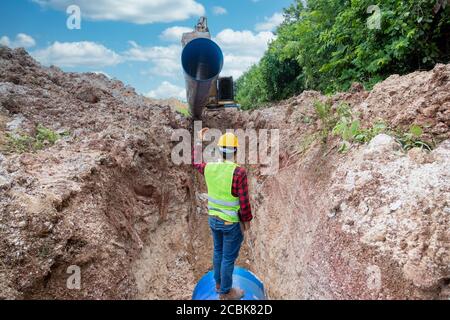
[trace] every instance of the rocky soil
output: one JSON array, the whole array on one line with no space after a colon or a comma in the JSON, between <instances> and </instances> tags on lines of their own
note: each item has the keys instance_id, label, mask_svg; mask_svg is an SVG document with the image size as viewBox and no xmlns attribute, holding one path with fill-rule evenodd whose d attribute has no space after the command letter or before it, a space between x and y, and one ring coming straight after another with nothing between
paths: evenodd
<instances>
[{"instance_id":1,"label":"rocky soil","mask_svg":"<svg viewBox=\"0 0 450 320\"><path fill-rule=\"evenodd\" d=\"M48 298L69 299L189 299L196 282L211 266L211 241L207 227L202 178L187 165L176 166L171 160L172 134L176 129L191 129L191 122L168 106L140 96L117 80L110 80L102 75L65 73L55 67L45 68L36 63L24 50L0 48L0 299ZM248 112L231 111L205 112L203 125L218 129L247 128L280 130L280 170L273 175L265 175L263 166L248 164L252 201L255 217L251 231L247 235L239 263L248 266L264 281L270 298L287 299L448 299L450 295L450 132L450 65L438 65L431 71L391 77L368 92L356 84L350 92L328 98L310 91L269 108ZM339 138L330 136L325 144L316 136L322 125L314 111L313 102L328 99L336 106L344 100L361 116L362 124L367 126L380 119L402 131L414 123L424 127L424 139L437 145L431 153L415 148L405 153L393 137L382 133L366 145L354 144L347 153L338 153ZM55 144L34 152L11 152L7 136L21 132L33 136L39 124L58 132L70 132ZM81 267L81 289L67 289L68 268L73 265Z\"/></svg>"},{"instance_id":2,"label":"rocky soil","mask_svg":"<svg viewBox=\"0 0 450 320\"><path fill-rule=\"evenodd\" d=\"M192 187L192 173L189 166L174 166L170 157L172 132L178 128L188 128L189 122L167 106L155 105L153 101L138 95L119 81L111 81L102 75L65 73L56 68L42 68L23 50L12 50L2 47L0 51L0 88L2 153L0 167L0 258L0 298L87 298L92 299L145 297L150 298L189 298L194 281L196 253L203 244L201 238L188 230L197 228L196 211L192 211L191 198L195 196ZM38 152L8 153L6 133L23 132L32 135L38 123L57 132L69 131L69 135L52 146ZM81 267L81 290L67 290L66 282L70 275L67 271L72 264ZM141 253L144 257L145 265L139 265ZM186 285L180 291L179 282Z\"/></svg>"}]
</instances>

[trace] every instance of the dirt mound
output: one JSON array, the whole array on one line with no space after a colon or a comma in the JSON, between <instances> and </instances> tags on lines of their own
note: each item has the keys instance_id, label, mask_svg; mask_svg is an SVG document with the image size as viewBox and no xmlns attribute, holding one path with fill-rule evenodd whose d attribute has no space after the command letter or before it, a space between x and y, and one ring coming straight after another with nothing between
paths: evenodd
<instances>
[{"instance_id":1,"label":"dirt mound","mask_svg":"<svg viewBox=\"0 0 450 320\"><path fill-rule=\"evenodd\" d=\"M189 165L175 166L171 160L172 134L178 128L191 129L191 121L174 112L172 108L136 94L133 89L99 74L64 73L56 67L45 68L36 63L24 50L0 48L0 298L59 298L63 299L150 298L189 298L196 282L211 266L211 239L207 225L203 180ZM310 91L269 108L250 112L226 111L204 113L204 126L223 129L237 128L280 129L280 168L276 174L267 176L260 165L248 165L252 200L255 218L239 262L251 268L264 282L270 298L379 298L448 298L450 294L449 174L450 158L449 128L450 122L450 65L438 65L431 71L391 77L368 92L357 84L348 92L329 97ZM321 137L323 126L314 109L316 101L329 102L334 110L345 101L359 117L364 128L380 120L397 130L406 130L413 124L421 125L423 138L436 148L430 153L416 148L405 153L394 138L384 132L365 144L355 144L345 153L339 153L339 137ZM81 289L67 288L72 266L80 267Z\"/></svg>"},{"instance_id":2,"label":"dirt mound","mask_svg":"<svg viewBox=\"0 0 450 320\"><path fill-rule=\"evenodd\" d=\"M161 255L149 265L143 266L146 280L156 282L152 297L160 298L169 297L181 279L170 279L169 272L161 276L161 271L168 267L180 276L186 284L194 281L187 259L195 256L197 242L186 232L196 221L190 206L192 193L191 172L189 167L175 167L169 157L173 144L170 140L173 129L189 127L188 121L172 111L170 107L155 105L118 81L111 81L102 75L65 73L56 68L44 68L35 62L22 50L12 50L2 47L0 51L0 71L1 137L3 153L0 165L1 216L0 221L0 273L1 283L0 296L4 298L131 298L140 294L133 265L149 238L155 249L174 253L165 257ZM33 152L7 152L8 134L34 135L39 124L55 132L69 132L52 146ZM81 268L81 290L67 290L66 281L71 274L66 272L71 264ZM170 284L173 288L162 289ZM181 266L174 264L175 259ZM154 252L147 248L145 252Z\"/></svg>"}]
</instances>

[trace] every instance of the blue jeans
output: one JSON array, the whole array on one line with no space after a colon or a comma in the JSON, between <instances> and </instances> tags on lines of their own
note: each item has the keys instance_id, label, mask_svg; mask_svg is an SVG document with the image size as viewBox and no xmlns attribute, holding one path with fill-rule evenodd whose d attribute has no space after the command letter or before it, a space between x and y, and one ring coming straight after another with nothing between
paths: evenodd
<instances>
[{"instance_id":1,"label":"blue jeans","mask_svg":"<svg viewBox=\"0 0 450 320\"><path fill-rule=\"evenodd\" d=\"M214 243L213 265L214 271L214 278L217 284L220 284L220 289L219 293L224 294L228 293L232 287L232 276L234 268L234 263L238 256L243 239L243 235L241 230L240 223L236 223L229 225L225 225L224 221L223 221L211 216L209 218L209 225L211 229Z\"/></svg>"}]
</instances>

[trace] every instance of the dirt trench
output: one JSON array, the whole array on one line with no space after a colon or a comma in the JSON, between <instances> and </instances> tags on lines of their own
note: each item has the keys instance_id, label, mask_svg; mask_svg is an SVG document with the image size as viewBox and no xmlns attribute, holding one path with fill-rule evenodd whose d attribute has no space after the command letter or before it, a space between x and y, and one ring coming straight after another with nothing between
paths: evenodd
<instances>
[{"instance_id":1,"label":"dirt trench","mask_svg":"<svg viewBox=\"0 0 450 320\"><path fill-rule=\"evenodd\" d=\"M191 122L168 106L136 94L133 89L116 80L111 80L102 75L66 73L54 67L46 68L38 64L23 50L0 47L0 240L0 299L190 299L194 287L198 279L211 268L212 245L207 222L206 204L202 198L202 177L188 165L174 165L171 159L171 151L176 142L170 138L176 130L189 130ZM69 132L55 143L36 150L32 146L21 142L20 137L34 137L38 126L44 126L55 133ZM81 284L79 288L69 288L67 284L74 266L80 268Z\"/></svg>"},{"instance_id":2,"label":"dirt trench","mask_svg":"<svg viewBox=\"0 0 450 320\"><path fill-rule=\"evenodd\" d=\"M24 50L0 49L0 299L189 299L197 280L211 268L212 240L208 231L204 180L190 165L175 165L171 158L172 149L178 143L170 138L177 129L191 130L192 123L168 106L138 95L132 89L102 75L65 73L55 67L45 68L36 63ZM431 71L391 77L368 92L356 84L350 92L329 97L310 91L268 108L249 112L232 110L204 113L203 126L221 129L280 129L279 171L267 176L260 165L247 165L254 218L238 262L262 278L270 299L445 299L450 297L449 175L450 159L449 129L450 123L450 65L438 65ZM325 142L319 138L321 123L314 111L314 102L330 101L334 107L345 101L361 115L362 125L368 126L379 118L400 130L416 123L424 128L424 138L436 144L432 153L414 148L405 153L394 138L385 134L378 135L369 144L356 144L346 153L338 153L339 139L330 135ZM40 150L10 151L8 135L20 133L33 136L39 123L56 132L70 132L55 143ZM69 266L78 266L81 272L81 288L68 288Z\"/></svg>"},{"instance_id":3,"label":"dirt trench","mask_svg":"<svg viewBox=\"0 0 450 320\"><path fill-rule=\"evenodd\" d=\"M95 150L79 148L72 150L63 142L55 146L53 155L42 151L35 155L26 154L16 155L6 159L5 168L15 174L4 188L5 192L1 202L3 214L1 223L10 227L2 252L2 260L8 272L2 274L5 278L1 292L4 298L49 299L190 299L196 283L211 267L212 241L207 221L207 213L204 195L203 177L194 171L189 165L175 166L171 164L170 152L158 154L160 150L144 139L132 137L125 143L99 147L108 154ZM68 268L75 265L81 268L81 290L69 290L66 285L69 278ZM239 260L240 266L248 264L245 247ZM33 177L32 181L24 181L27 175Z\"/></svg>"},{"instance_id":4,"label":"dirt trench","mask_svg":"<svg viewBox=\"0 0 450 320\"><path fill-rule=\"evenodd\" d=\"M268 108L247 112L232 111L209 113L204 120L206 126L223 129L279 129L279 170L272 175L263 174L262 165L248 165L251 200L255 217L248 237L250 269L264 281L270 299L448 299L450 295L450 222L449 218L450 180L448 169L450 165L450 65L438 65L430 72L417 72L401 77L395 74L368 92L355 83L350 92L327 98L317 92L310 91ZM344 103L359 114L363 126L368 127L379 120L406 133L414 123L424 129L422 138L436 148L429 153L417 147L405 152L393 135L379 134L367 144L355 144L346 152L339 152L340 138L329 134L324 141L320 134L323 126L313 107L317 101L329 102L334 110Z\"/></svg>"}]
</instances>

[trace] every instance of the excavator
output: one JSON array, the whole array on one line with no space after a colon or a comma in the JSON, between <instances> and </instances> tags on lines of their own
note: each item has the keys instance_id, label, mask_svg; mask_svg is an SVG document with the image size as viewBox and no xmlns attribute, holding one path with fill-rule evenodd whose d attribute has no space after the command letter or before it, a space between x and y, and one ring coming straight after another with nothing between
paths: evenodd
<instances>
[{"instance_id":1,"label":"excavator","mask_svg":"<svg viewBox=\"0 0 450 320\"><path fill-rule=\"evenodd\" d=\"M225 108L241 108L234 100L234 88L233 77L218 77L222 70L224 62L224 57L221 49L211 38L206 17L200 17L193 31L182 34L182 51L181 60L186 84L187 100L189 106L189 110L194 119L200 119L205 108L208 110L222 110Z\"/></svg>"}]
</instances>

